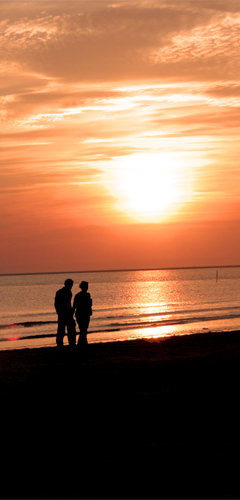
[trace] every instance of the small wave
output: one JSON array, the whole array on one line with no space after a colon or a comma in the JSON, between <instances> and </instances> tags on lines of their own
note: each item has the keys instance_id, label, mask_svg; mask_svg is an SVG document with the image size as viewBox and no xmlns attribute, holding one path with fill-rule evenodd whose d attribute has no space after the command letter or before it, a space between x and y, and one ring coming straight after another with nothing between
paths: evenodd
<instances>
[{"instance_id":1,"label":"small wave","mask_svg":"<svg viewBox=\"0 0 240 500\"><path fill-rule=\"evenodd\" d=\"M10 324L4 324L0 325L0 329L4 329L8 328L8 329L12 328L23 327L27 328L30 327L46 325L51 324L57 324L57 321L46 320L44 321L30 321L18 322Z\"/></svg>"},{"instance_id":2,"label":"small wave","mask_svg":"<svg viewBox=\"0 0 240 500\"><path fill-rule=\"evenodd\" d=\"M113 327L122 327L121 329L143 328L150 327L167 326L165 325L171 326L178 325L183 324L181 325L199 322L215 321L240 318L240 313L237 314L222 315L212 316L203 316L183 318L173 318L164 320L154 321L129 322L124 324L120 323L113 323L108 326Z\"/></svg>"}]
</instances>

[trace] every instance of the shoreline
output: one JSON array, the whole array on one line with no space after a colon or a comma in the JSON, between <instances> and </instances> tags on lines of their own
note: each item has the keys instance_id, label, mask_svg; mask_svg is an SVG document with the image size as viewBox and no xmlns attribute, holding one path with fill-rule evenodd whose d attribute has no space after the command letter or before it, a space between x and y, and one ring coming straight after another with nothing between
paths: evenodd
<instances>
[{"instance_id":1,"label":"shoreline","mask_svg":"<svg viewBox=\"0 0 240 500\"><path fill-rule=\"evenodd\" d=\"M140 363L146 352L154 352L159 362L180 359L184 362L187 359L205 358L213 356L225 356L235 348L239 346L239 365L240 363L240 330L233 330L231 331L222 331L175 335L163 337L155 337L99 342L88 343L87 349L88 351L87 358L90 363L92 361L91 356L93 353L93 360L99 352L103 358L98 360L98 365L104 362L105 354L108 358L112 355L121 359L122 355L124 356L123 363L128 357L138 356ZM22 360L34 358L35 362L40 366L45 354L49 359L66 355L70 358L74 356L76 360L81 359L81 352L77 345L72 352L67 342L63 347L62 351L59 351L56 345L21 347L14 349L4 349L0 350L0 377L1 375L1 368L8 370L7 365L10 361L10 373L16 359Z\"/></svg>"},{"instance_id":2,"label":"shoreline","mask_svg":"<svg viewBox=\"0 0 240 500\"><path fill-rule=\"evenodd\" d=\"M157 343L161 342L170 341L175 338L181 338L183 341L189 337L193 337L197 338L206 337L210 338L213 336L218 336L236 334L240 334L240 330L236 329L230 330L223 330L195 332L172 334L168 334L150 337L150 336L141 337L116 340L95 341L91 342L90 338L92 333L95 334L95 331L89 332L88 337L88 345L93 345L127 343L143 341L148 342ZM29 339L30 341L42 339L56 339L56 333L42 334L34 334L20 338L12 339L2 339L0 342L0 353L5 352L28 350L55 348L56 347L56 343L49 345L43 345L17 346L13 348L9 347L5 349L1 347L1 342L8 342L10 346L12 342L18 344L18 342L25 341ZM64 348L68 348L67 334L64 336L65 341ZM159 329L162 328L157 326L155 327L149 327L149 330L153 328ZM110 330L110 332L121 331L122 330L115 330ZM148 330L145 326L141 330ZM136 328L135 331L139 331L139 328ZM129 331L133 332L135 329ZM77 338L79 334L77 331ZM127 329L124 333L128 332Z\"/></svg>"}]
</instances>

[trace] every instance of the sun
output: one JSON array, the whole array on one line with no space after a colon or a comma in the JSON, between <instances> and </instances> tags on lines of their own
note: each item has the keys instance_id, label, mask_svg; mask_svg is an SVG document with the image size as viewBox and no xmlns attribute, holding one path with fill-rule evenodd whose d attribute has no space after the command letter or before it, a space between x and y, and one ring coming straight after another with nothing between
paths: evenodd
<instances>
[{"instance_id":1,"label":"sun","mask_svg":"<svg viewBox=\"0 0 240 500\"><path fill-rule=\"evenodd\" d=\"M144 154L139 153L131 156L122 158L117 161L115 167L114 191L116 191L118 202L118 207L126 213L130 218L144 222L152 222L162 220L170 217L171 213L176 209L176 205L180 203L181 197L181 193L179 171L180 164L174 156L169 154L158 154L154 153Z\"/></svg>"}]
</instances>

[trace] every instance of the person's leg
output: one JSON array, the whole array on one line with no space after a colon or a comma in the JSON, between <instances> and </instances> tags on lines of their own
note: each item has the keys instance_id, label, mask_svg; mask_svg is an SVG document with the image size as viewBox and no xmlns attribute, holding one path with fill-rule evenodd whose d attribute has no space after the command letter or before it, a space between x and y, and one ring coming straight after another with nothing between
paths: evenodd
<instances>
[{"instance_id":1,"label":"person's leg","mask_svg":"<svg viewBox=\"0 0 240 500\"><path fill-rule=\"evenodd\" d=\"M85 346L88 344L87 339L87 331L89 324L90 318L86 317L88 318L83 318L78 322L80 333L78 341L78 345Z\"/></svg>"},{"instance_id":2,"label":"person's leg","mask_svg":"<svg viewBox=\"0 0 240 500\"><path fill-rule=\"evenodd\" d=\"M68 319L67 325L68 339L69 345L70 347L74 347L76 343L76 331L75 322L73 318L72 317Z\"/></svg>"},{"instance_id":3,"label":"person's leg","mask_svg":"<svg viewBox=\"0 0 240 500\"><path fill-rule=\"evenodd\" d=\"M78 341L78 345L85 346L88 344L87 339L87 332L82 330L81 328L79 337Z\"/></svg>"},{"instance_id":4,"label":"person's leg","mask_svg":"<svg viewBox=\"0 0 240 500\"><path fill-rule=\"evenodd\" d=\"M56 342L58 347L63 347L63 340L65 333L65 323L66 325L65 319L64 317L58 316L58 326L57 331Z\"/></svg>"}]
</instances>

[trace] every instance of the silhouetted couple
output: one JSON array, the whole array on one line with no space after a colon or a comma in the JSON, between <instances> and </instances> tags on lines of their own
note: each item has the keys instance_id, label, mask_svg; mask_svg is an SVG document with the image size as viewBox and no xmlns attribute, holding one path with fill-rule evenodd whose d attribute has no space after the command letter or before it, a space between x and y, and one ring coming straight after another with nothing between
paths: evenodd
<instances>
[{"instance_id":1,"label":"silhouetted couple","mask_svg":"<svg viewBox=\"0 0 240 500\"><path fill-rule=\"evenodd\" d=\"M63 347L63 339L65 335L65 330L67 327L67 333L70 348L76 346L76 326L74 318L74 312L79 328L80 335L79 333L78 345L87 346L87 332L90 320L90 316L92 315L92 301L90 293L88 291L88 282L82 281L79 286L81 291L75 295L72 307L72 294L71 290L74 283L72 279L65 280L64 287L56 292L55 301L55 308L58 315L58 326L56 340L58 347Z\"/></svg>"}]
</instances>

